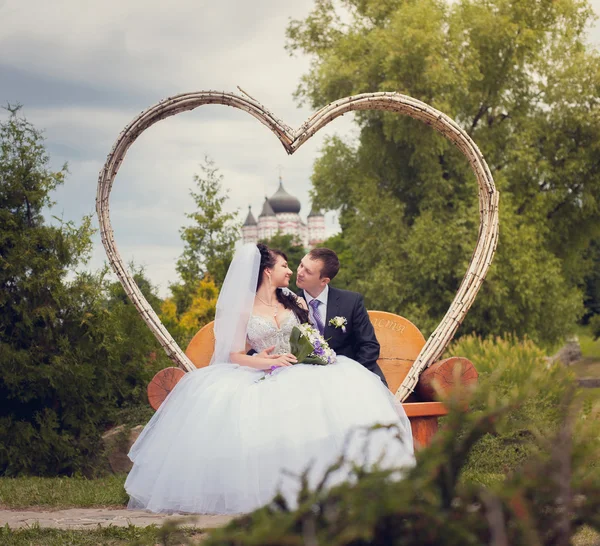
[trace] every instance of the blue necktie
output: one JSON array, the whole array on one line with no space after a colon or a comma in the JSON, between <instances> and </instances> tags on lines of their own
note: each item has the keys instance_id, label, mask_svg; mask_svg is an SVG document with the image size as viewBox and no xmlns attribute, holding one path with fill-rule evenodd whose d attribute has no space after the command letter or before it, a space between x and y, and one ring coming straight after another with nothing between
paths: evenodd
<instances>
[{"instance_id":1,"label":"blue necktie","mask_svg":"<svg viewBox=\"0 0 600 546\"><path fill-rule=\"evenodd\" d=\"M310 305L313 311L313 317L315 324L321 335L325 334L324 333L324 325L319 313L318 308L321 302L316 299L312 299Z\"/></svg>"}]
</instances>

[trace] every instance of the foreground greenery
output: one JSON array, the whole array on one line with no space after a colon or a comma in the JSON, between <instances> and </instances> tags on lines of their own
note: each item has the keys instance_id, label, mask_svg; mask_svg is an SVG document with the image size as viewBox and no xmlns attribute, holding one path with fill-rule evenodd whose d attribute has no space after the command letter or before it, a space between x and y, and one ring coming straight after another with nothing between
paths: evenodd
<instances>
[{"instance_id":1,"label":"foreground greenery","mask_svg":"<svg viewBox=\"0 0 600 546\"><path fill-rule=\"evenodd\" d=\"M458 399L442 431L431 446L417 453L417 466L405 472L405 478L400 481L389 478L392 472L355 466L352 484L346 483L330 489L320 486L312 490L303 482L296 509L291 507L279 496L268 506L233 521L227 527L214 531L204 544L224 546L299 544L358 545L418 545L455 546L490 544L507 546L512 544L545 545L572 544L577 534L600 530L600 450L598 412L581 412L576 400L567 393L560 406L562 417L559 424L536 438L537 450L530 453L518 468L503 479L488 486L460 479L472 448L484 435L497 433L510 419L509 414L513 407L518 407L527 389L522 389L519 395L506 402L495 402L492 397L487 399L488 410L463 413ZM335 465L330 470L333 474L339 466Z\"/></svg>"},{"instance_id":2,"label":"foreground greenery","mask_svg":"<svg viewBox=\"0 0 600 546\"><path fill-rule=\"evenodd\" d=\"M600 526L600 403L583 399L570 371L560 364L548 365L541 350L530 340L520 341L509 337L484 340L467 335L451 346L449 353L468 357L473 360L480 374L480 384L474 393L458 392L447 402L453 410L432 445L417 454L417 466L408 472L403 482L388 479L390 472L356 467L353 484L310 490L305 484L298 498L298 509L290 508L283 499L277 498L269 506L234 521L228 526L213 533L206 544L232 545L319 544L346 545L435 545L526 544L531 545L594 544ZM462 412L465 397L469 397L469 412Z\"/></svg>"}]
</instances>

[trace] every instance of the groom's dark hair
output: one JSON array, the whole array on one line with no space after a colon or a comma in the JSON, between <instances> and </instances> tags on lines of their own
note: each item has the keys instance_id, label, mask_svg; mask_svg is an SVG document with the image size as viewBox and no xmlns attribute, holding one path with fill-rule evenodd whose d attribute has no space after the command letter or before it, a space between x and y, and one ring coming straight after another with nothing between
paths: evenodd
<instances>
[{"instance_id":1,"label":"groom's dark hair","mask_svg":"<svg viewBox=\"0 0 600 546\"><path fill-rule=\"evenodd\" d=\"M327 277L333 280L340 268L340 263L337 255L333 250L326 248L314 248L308 254L312 260L320 260L323 264L320 275L320 278Z\"/></svg>"}]
</instances>

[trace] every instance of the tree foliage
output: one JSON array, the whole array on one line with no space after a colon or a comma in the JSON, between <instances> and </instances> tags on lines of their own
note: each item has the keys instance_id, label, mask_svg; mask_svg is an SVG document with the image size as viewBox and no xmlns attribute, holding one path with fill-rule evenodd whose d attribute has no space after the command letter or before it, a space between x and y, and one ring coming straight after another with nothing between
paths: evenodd
<instances>
[{"instance_id":1,"label":"tree foliage","mask_svg":"<svg viewBox=\"0 0 600 546\"><path fill-rule=\"evenodd\" d=\"M161 306L161 310L160 319L165 326L177 341L181 347L185 348L195 334L205 325L214 319L216 311L216 305L219 291L211 277L208 275L203 279L198 281L191 295L191 301L188 308L182 313L178 313L177 305L174 297L165 299Z\"/></svg>"},{"instance_id":2,"label":"tree foliage","mask_svg":"<svg viewBox=\"0 0 600 546\"><path fill-rule=\"evenodd\" d=\"M319 107L346 95L375 91L396 91L421 99L451 116L473 137L485 156L501 194L501 232L496 259L482 290L461 331L484 334L512 331L549 344L566 333L582 314L582 288L591 266L587 256L591 243L600 239L600 57L585 41L585 31L593 15L587 1L515 0L480 0L407 2L398 0L316 0L314 9L306 19L289 23L288 50L307 54L313 59L296 92L297 100ZM479 228L476 183L465 158L447 140L422 123L393 113L366 111L355 114L361 134L356 142L329 138L313 170L314 197L325 207L339 210L345 259L345 283L365 293L367 305L403 314L429 331L446 311L467 267Z\"/></svg>"},{"instance_id":3,"label":"tree foliage","mask_svg":"<svg viewBox=\"0 0 600 546\"><path fill-rule=\"evenodd\" d=\"M190 306L194 292L199 282L209 273L218 287L222 284L233 255L235 242L239 239L239 224L237 220L237 212L226 212L223 207L228 198L227 192L223 191L222 184L223 177L211 159L206 156L201 166L201 175L194 175L195 189L190 191L195 205L195 211L186 215L192 221L191 225L182 227L180 233L185 245L183 253L177 262L176 269L181 279L181 283L175 283L170 287L177 306L178 315L184 313Z\"/></svg>"},{"instance_id":4,"label":"tree foliage","mask_svg":"<svg viewBox=\"0 0 600 546\"><path fill-rule=\"evenodd\" d=\"M8 119L0 124L0 309L0 465L0 474L34 473L41 475L66 474L77 472L91 473L96 469L102 453L100 436L119 408L145 400L145 386L153 370L146 363L151 352L159 347L118 284L107 279L104 271L93 273L74 273L77 266L85 262L90 248L92 230L88 216L78 225L68 221L49 226L44 219L44 209L51 206L50 192L64 181L66 166L56 172L51 169L41 134L15 110L11 109ZM149 284L138 271L135 277L151 303L157 301Z\"/></svg>"}]
</instances>

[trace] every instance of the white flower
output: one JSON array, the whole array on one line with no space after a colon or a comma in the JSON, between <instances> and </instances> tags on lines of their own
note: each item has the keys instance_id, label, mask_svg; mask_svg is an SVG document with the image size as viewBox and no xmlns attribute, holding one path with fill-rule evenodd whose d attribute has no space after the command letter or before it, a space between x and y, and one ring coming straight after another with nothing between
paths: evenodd
<instances>
[{"instance_id":1,"label":"white flower","mask_svg":"<svg viewBox=\"0 0 600 546\"><path fill-rule=\"evenodd\" d=\"M336 353L332 350L327 342L317 329L308 323L305 323L297 326L300 331L302 336L308 339L314 350L315 351L308 356L311 356L319 358L328 364L332 364L336 362Z\"/></svg>"},{"instance_id":2,"label":"white flower","mask_svg":"<svg viewBox=\"0 0 600 546\"><path fill-rule=\"evenodd\" d=\"M347 320L345 317L341 316L337 316L330 319L329 324L335 327L336 328L341 328L343 333L346 333L346 328Z\"/></svg>"}]
</instances>

